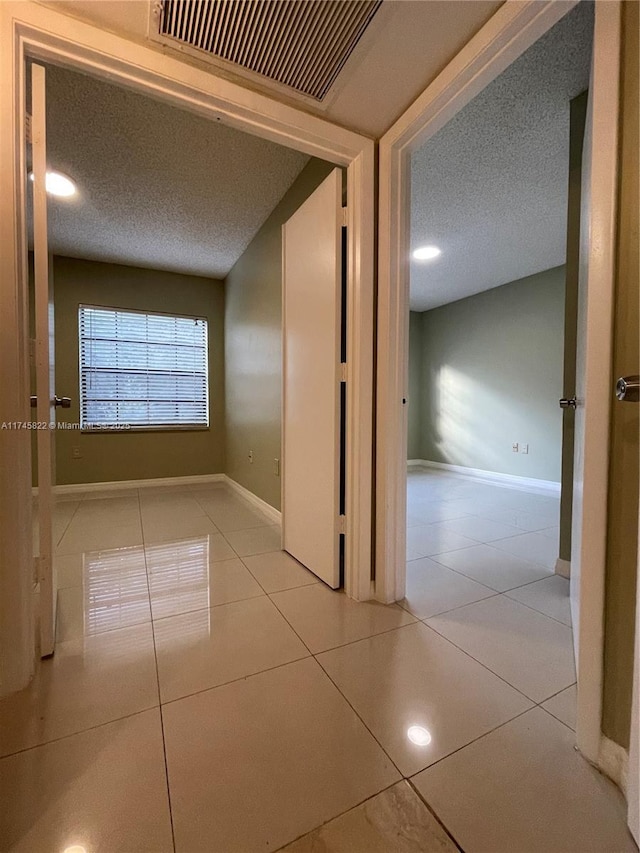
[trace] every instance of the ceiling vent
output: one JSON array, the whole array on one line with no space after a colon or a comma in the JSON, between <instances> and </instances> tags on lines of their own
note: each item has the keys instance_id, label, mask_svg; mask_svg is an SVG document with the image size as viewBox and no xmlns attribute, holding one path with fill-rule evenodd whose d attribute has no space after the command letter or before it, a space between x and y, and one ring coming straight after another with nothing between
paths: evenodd
<instances>
[{"instance_id":1,"label":"ceiling vent","mask_svg":"<svg viewBox=\"0 0 640 853\"><path fill-rule=\"evenodd\" d=\"M160 17L160 34L282 84L302 94L320 101L324 98L379 8L383 0L164 0Z\"/></svg>"}]
</instances>

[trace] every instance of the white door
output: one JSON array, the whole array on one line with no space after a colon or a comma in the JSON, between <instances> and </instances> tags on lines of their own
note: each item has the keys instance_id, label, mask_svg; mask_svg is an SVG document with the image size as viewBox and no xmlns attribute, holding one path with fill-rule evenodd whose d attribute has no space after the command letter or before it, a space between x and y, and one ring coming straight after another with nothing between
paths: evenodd
<instances>
[{"instance_id":1,"label":"white door","mask_svg":"<svg viewBox=\"0 0 640 853\"><path fill-rule=\"evenodd\" d=\"M612 396L610 369L615 258L615 224L616 220L618 97L620 61L620 5L616 2L596 4L592 63L583 151L576 365L576 399L572 539L570 590L578 687L577 741L581 750L588 759L597 763L600 737L600 714L602 687L602 657L607 488L608 471L609 413Z\"/></svg>"},{"instance_id":2,"label":"white door","mask_svg":"<svg viewBox=\"0 0 640 853\"><path fill-rule=\"evenodd\" d=\"M331 587L336 589L340 584L339 530L340 492L340 373L341 323L341 224L342 175L336 168L283 226L283 457L282 508L284 549Z\"/></svg>"},{"instance_id":3,"label":"white door","mask_svg":"<svg viewBox=\"0 0 640 853\"><path fill-rule=\"evenodd\" d=\"M46 106L45 68L34 63L31 67L32 101L31 113L33 217L33 233L35 337L35 395L38 403L33 411L37 422L38 529L37 578L39 586L39 623L41 656L53 654L55 637L55 613L57 594L53 561L53 487L55 480L55 419L53 297L52 274L48 249L46 175Z\"/></svg>"}]
</instances>

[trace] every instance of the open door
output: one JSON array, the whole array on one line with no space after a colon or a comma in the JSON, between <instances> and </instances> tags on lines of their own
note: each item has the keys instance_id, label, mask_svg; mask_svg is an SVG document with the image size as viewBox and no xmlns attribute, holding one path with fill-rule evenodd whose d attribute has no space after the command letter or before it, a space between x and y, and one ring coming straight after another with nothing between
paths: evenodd
<instances>
[{"instance_id":1,"label":"open door","mask_svg":"<svg viewBox=\"0 0 640 853\"><path fill-rule=\"evenodd\" d=\"M583 150L580 231L580 253L577 321L575 427L570 595L578 685L577 738L579 748L590 761L597 763L599 754L602 698L602 661L604 593L604 568L606 556L609 424L612 393L611 378L612 325L615 266L615 230L616 222L620 55L620 3L596 3L592 61Z\"/></svg>"},{"instance_id":2,"label":"open door","mask_svg":"<svg viewBox=\"0 0 640 853\"><path fill-rule=\"evenodd\" d=\"M336 168L283 226L283 461L282 508L284 549L332 588L340 586L340 515L341 421L341 281L342 175Z\"/></svg>"},{"instance_id":3,"label":"open door","mask_svg":"<svg viewBox=\"0 0 640 853\"><path fill-rule=\"evenodd\" d=\"M31 67L31 91L32 97L31 120L33 215L34 306L35 320L35 401L35 412L38 428L36 432L38 488L37 517L38 521L37 581L39 586L39 628L40 650L43 657L53 654L55 638L55 620L57 592L53 559L53 486L55 482L55 431L56 421L54 371L54 321L52 273L48 249L46 176L46 113L45 68L34 63Z\"/></svg>"}]
</instances>

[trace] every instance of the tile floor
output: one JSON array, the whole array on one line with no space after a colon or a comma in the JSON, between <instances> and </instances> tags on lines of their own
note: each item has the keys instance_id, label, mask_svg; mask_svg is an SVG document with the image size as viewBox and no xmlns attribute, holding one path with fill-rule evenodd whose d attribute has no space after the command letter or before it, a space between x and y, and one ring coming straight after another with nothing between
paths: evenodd
<instances>
[{"instance_id":1,"label":"tile floor","mask_svg":"<svg viewBox=\"0 0 640 853\"><path fill-rule=\"evenodd\" d=\"M0 704L0 850L34 853L195 853L268 851L354 853L567 853L574 851L622 852L636 850L625 828L624 804L617 790L583 761L573 748L576 695L566 583L549 569L557 538L557 500L432 472L413 471L409 477L407 596L399 605L359 604L329 590L280 548L279 528L223 485L76 494L58 502L55 523L59 590L58 647L29 688Z\"/></svg>"}]
</instances>

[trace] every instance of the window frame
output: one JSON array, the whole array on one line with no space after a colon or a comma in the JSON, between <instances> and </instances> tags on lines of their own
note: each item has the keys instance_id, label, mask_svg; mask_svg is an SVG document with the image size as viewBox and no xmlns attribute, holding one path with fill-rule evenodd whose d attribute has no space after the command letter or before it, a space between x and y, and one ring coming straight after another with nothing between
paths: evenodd
<instances>
[{"instance_id":1,"label":"window frame","mask_svg":"<svg viewBox=\"0 0 640 853\"><path fill-rule=\"evenodd\" d=\"M102 305L79 302L77 308L78 345L77 344L78 360L79 418L81 434L102 434L154 432L180 432L209 431L211 427L209 382L210 382L209 318L204 316L109 305ZM206 370L205 397L206 424L131 424L126 427L119 425L109 426L97 425L92 427L84 426L82 421L84 400L82 388L83 380L81 314L82 309L92 309L117 312L140 314L146 316L155 316L202 321L205 325L205 366Z\"/></svg>"}]
</instances>

